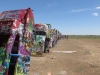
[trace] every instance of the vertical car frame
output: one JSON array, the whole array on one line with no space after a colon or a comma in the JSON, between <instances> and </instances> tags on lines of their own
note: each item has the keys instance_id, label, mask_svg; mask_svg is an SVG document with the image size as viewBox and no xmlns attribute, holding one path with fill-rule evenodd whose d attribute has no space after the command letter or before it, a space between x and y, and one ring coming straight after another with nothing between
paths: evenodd
<instances>
[{"instance_id":1,"label":"vertical car frame","mask_svg":"<svg viewBox=\"0 0 100 75\"><path fill-rule=\"evenodd\" d=\"M0 54L1 57L2 55L2 61L0 61L0 75L29 75L30 60L30 56L32 49L32 36L30 36L34 33L32 31L34 30L33 26L34 22L34 18L31 8L26 9L14 10L6 11L2 12L0 18L0 35L1 33L0 38L2 35L1 41L4 37L2 36L8 37L5 42L1 42L4 43L4 48L0 47L0 52L1 50L2 54ZM10 22L12 23L7 23L6 25L6 22ZM8 25L9 27L9 28L7 27ZM4 57L4 61L3 59Z\"/></svg>"}]
</instances>

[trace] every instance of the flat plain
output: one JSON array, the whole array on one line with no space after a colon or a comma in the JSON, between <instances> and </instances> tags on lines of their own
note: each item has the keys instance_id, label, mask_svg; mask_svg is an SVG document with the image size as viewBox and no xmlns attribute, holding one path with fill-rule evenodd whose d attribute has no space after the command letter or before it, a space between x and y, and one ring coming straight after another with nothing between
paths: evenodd
<instances>
[{"instance_id":1,"label":"flat plain","mask_svg":"<svg viewBox=\"0 0 100 75\"><path fill-rule=\"evenodd\" d=\"M59 41L57 45L55 47L50 49L50 53L45 53L43 57L31 57L30 74L28 75L100 75L100 36L97 36L93 37L95 36L83 37L81 36L80 38L79 36L77 37L69 36L69 37L68 41L67 39L63 39Z\"/></svg>"}]
</instances>

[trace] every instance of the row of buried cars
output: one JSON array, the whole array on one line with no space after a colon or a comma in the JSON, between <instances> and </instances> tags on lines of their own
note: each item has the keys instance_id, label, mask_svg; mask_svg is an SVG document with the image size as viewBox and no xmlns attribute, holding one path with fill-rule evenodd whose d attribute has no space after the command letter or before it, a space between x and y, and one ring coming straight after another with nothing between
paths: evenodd
<instances>
[{"instance_id":1,"label":"row of buried cars","mask_svg":"<svg viewBox=\"0 0 100 75\"><path fill-rule=\"evenodd\" d=\"M49 52L49 49L53 47L57 44L58 40L62 39L61 38L61 34L58 30L54 29L51 28L51 24L41 23L35 24L34 20L34 16L31 8L27 8L27 9L14 10L4 11L0 14L0 75L29 75L30 59L30 57L34 55L34 54L38 55L42 55L44 53Z\"/></svg>"},{"instance_id":2,"label":"row of buried cars","mask_svg":"<svg viewBox=\"0 0 100 75\"><path fill-rule=\"evenodd\" d=\"M31 55L34 55L34 53L38 55L42 55L43 53L47 53L48 52L49 54L49 49L55 46L60 39L61 38L61 34L58 30L54 29L51 28L51 24L41 23L37 24L34 24L33 26L35 30L34 33L35 36L32 36L36 39L32 42L34 43L33 49L31 53Z\"/></svg>"}]
</instances>

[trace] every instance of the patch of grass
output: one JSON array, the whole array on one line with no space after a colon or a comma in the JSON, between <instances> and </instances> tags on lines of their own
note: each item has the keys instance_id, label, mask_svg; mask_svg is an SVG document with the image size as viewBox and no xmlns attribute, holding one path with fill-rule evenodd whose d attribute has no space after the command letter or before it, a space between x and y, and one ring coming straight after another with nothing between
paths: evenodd
<instances>
[{"instance_id":1,"label":"patch of grass","mask_svg":"<svg viewBox=\"0 0 100 75\"><path fill-rule=\"evenodd\" d=\"M43 53L39 55L40 54L32 53L31 56L34 57L43 57L45 55Z\"/></svg>"},{"instance_id":2,"label":"patch of grass","mask_svg":"<svg viewBox=\"0 0 100 75\"><path fill-rule=\"evenodd\" d=\"M79 68L74 71L76 72L80 72L84 70L84 68Z\"/></svg>"},{"instance_id":3,"label":"patch of grass","mask_svg":"<svg viewBox=\"0 0 100 75\"><path fill-rule=\"evenodd\" d=\"M100 39L100 36L92 35L88 35L90 36L86 35L81 36L83 35L69 35L69 37L68 35L69 39Z\"/></svg>"}]
</instances>

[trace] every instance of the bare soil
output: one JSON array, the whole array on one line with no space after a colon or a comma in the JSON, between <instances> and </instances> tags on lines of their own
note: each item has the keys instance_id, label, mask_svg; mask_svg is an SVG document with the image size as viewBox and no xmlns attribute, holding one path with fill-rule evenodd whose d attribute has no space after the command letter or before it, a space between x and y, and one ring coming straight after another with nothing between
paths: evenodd
<instances>
[{"instance_id":1,"label":"bare soil","mask_svg":"<svg viewBox=\"0 0 100 75\"><path fill-rule=\"evenodd\" d=\"M100 39L68 39L70 40L62 39L64 40L60 40L56 46L56 47L50 49L50 53L44 54L44 56L42 57L31 57L30 74L28 75L100 75ZM53 52L54 51L76 51L75 53L71 53Z\"/></svg>"}]
</instances>

